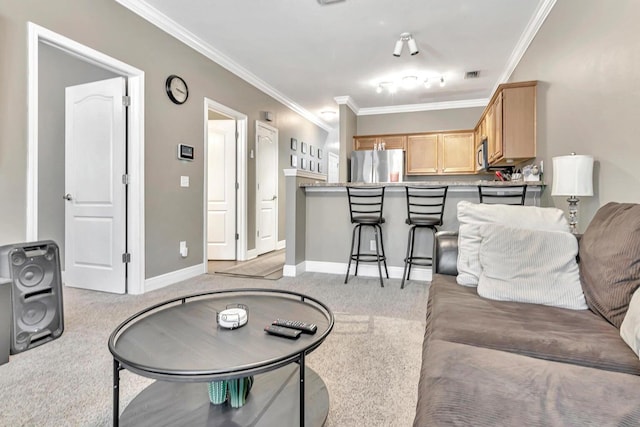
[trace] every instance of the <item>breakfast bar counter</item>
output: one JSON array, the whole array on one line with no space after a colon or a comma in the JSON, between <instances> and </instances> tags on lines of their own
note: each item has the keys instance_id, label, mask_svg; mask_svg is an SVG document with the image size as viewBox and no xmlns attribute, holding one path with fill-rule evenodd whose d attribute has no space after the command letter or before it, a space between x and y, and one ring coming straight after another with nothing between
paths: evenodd
<instances>
[{"instance_id":1,"label":"breakfast bar counter","mask_svg":"<svg viewBox=\"0 0 640 427\"><path fill-rule=\"evenodd\" d=\"M290 173L286 172L286 254L284 276L295 276L304 272L319 272L345 275L349 258L352 227L350 219L346 187L385 186L385 191L382 233L390 278L402 278L409 226L405 223L407 212L405 186L449 186L448 190L442 225L438 230L458 230L457 203L462 200L478 203L478 184L500 187L519 184L524 182L503 182L483 180L457 179L435 181L419 181L384 183L325 183L308 174ZM540 206L540 195L546 186L542 181L527 182L526 205ZM431 233L426 233L416 238L416 248L421 255L430 256L433 244ZM431 268L412 268L411 280L431 280ZM377 277L378 272L376 263L367 263L360 266L358 275ZM369 250L373 237L362 233L362 249Z\"/></svg>"}]
</instances>

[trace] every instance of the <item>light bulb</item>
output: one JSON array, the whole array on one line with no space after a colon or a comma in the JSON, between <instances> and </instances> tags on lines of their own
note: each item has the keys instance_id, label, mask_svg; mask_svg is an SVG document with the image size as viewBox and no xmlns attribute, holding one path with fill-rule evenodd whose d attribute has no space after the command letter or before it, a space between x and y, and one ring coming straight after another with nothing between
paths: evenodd
<instances>
[{"instance_id":1,"label":"light bulb","mask_svg":"<svg viewBox=\"0 0 640 427\"><path fill-rule=\"evenodd\" d=\"M395 47L393 52L393 56L398 57L401 55L403 47L403 43L402 39L401 39L396 42Z\"/></svg>"}]
</instances>

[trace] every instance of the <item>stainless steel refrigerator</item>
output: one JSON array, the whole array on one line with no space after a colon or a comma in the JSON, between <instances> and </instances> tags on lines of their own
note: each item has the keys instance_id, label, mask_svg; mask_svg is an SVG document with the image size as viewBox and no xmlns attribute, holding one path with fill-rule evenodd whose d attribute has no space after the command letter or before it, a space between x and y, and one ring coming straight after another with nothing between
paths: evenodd
<instances>
[{"instance_id":1,"label":"stainless steel refrigerator","mask_svg":"<svg viewBox=\"0 0 640 427\"><path fill-rule=\"evenodd\" d=\"M380 182L402 182L404 173L404 151L399 149L391 150L360 150L352 151L351 156L351 182L377 183Z\"/></svg>"}]
</instances>

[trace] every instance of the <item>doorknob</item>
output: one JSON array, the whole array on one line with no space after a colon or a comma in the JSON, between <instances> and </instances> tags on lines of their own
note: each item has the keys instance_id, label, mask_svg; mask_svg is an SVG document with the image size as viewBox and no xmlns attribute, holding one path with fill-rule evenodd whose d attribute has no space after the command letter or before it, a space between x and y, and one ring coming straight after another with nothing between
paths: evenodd
<instances>
[{"instance_id":1,"label":"doorknob","mask_svg":"<svg viewBox=\"0 0 640 427\"><path fill-rule=\"evenodd\" d=\"M67 193L67 194L63 196L63 199L68 200L66 201L71 201L72 199L72 197L70 193Z\"/></svg>"},{"instance_id":2,"label":"doorknob","mask_svg":"<svg viewBox=\"0 0 640 427\"><path fill-rule=\"evenodd\" d=\"M274 201L278 198L277 197L275 194L271 200Z\"/></svg>"}]
</instances>

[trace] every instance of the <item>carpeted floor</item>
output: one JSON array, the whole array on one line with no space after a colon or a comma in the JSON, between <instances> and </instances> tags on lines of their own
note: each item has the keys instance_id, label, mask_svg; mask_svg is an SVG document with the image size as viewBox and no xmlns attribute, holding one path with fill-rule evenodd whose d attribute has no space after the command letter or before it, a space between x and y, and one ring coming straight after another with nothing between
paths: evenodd
<instances>
[{"instance_id":1,"label":"carpeted floor","mask_svg":"<svg viewBox=\"0 0 640 427\"><path fill-rule=\"evenodd\" d=\"M275 281L214 275L205 275L141 296L114 295L69 288L64 288L65 331L59 339L11 357L8 364L0 366L0 426L106 426L112 424L112 359L107 347L107 340L113 329L128 316L150 305L170 298L207 290L243 287L262 287L294 290L320 299L333 309L336 319L335 328L323 344L307 357L307 362L326 382L330 396L330 410L326 427L370 426L410 426L414 418L428 288L424 282L411 281L404 290L400 290L400 280L389 280L384 288L380 288L376 278L352 278L346 286L340 276L315 273L306 273L296 278L285 278ZM121 410L152 381L123 370L121 374Z\"/></svg>"}]
</instances>

